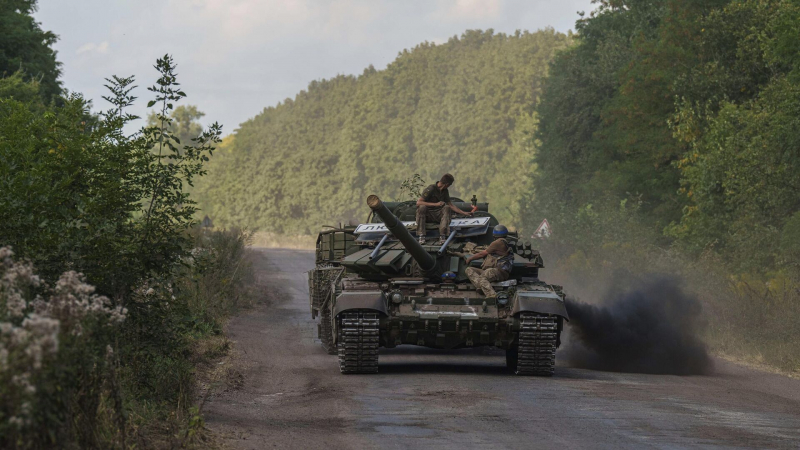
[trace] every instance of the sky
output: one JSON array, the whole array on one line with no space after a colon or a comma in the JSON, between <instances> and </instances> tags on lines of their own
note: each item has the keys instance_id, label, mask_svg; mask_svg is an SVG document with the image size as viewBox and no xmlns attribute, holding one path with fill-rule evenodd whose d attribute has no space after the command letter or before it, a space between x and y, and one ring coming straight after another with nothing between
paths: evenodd
<instances>
[{"instance_id":1,"label":"sky","mask_svg":"<svg viewBox=\"0 0 800 450\"><path fill-rule=\"evenodd\" d=\"M370 65L382 70L403 50L424 42L442 43L468 29L493 29L497 32L512 33L519 29L532 31L548 27L563 32L573 29L579 11L592 11L591 0L336 0L39 0L39 9L35 16L45 30L54 31L60 38L54 47L62 64L64 86L93 100L95 111L106 109L104 79L112 75L136 77L138 102L131 112L143 117L147 115L146 102L152 98L146 87L153 85L157 77L153 64L157 58L170 53L178 64L178 79L188 96L182 104L193 104L206 114L202 121L205 125L218 120L227 134L264 109L294 96L312 81L334 77L340 74L360 74Z\"/></svg>"}]
</instances>

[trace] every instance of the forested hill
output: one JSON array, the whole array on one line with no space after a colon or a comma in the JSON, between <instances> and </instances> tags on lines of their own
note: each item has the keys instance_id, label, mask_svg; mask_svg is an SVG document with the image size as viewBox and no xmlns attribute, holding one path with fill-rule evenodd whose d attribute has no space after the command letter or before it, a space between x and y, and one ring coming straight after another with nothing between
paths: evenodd
<instances>
[{"instance_id":1,"label":"forested hill","mask_svg":"<svg viewBox=\"0 0 800 450\"><path fill-rule=\"evenodd\" d=\"M456 181L450 193L468 198L475 194L503 219L517 216L517 198L529 191L527 174L532 171L532 135L537 125L535 110L549 63L557 51L568 46L572 38L549 29L532 33L496 34L492 31L469 31L440 45L425 43L403 52L384 70L367 69L359 76L343 76L311 83L307 90L243 123L212 160L208 173L195 192L203 210L220 226L234 225L281 233L315 233L321 225L366 217L365 197L373 192L387 199L399 199L401 182L418 172L429 183L446 171L454 174Z\"/></svg>"},{"instance_id":2,"label":"forested hill","mask_svg":"<svg viewBox=\"0 0 800 450\"><path fill-rule=\"evenodd\" d=\"M598 10L577 24L578 43L555 58L538 110L540 121L534 183L537 198L523 214L531 223L546 216L560 237L576 248L604 252L613 245L630 245L632 234L621 232L621 224L633 221L654 232L652 242L663 248L674 246L695 255L714 250L737 270L753 273L780 267L797 272L800 255L800 106L800 3L791 1L670 0L662 2L600 2Z\"/></svg>"}]
</instances>

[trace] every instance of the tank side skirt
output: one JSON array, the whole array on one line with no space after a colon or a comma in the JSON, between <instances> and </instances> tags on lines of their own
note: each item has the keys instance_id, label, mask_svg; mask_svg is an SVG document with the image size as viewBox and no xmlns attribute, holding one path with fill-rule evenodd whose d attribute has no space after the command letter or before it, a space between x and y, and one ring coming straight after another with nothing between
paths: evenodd
<instances>
[{"instance_id":1,"label":"tank side skirt","mask_svg":"<svg viewBox=\"0 0 800 450\"><path fill-rule=\"evenodd\" d=\"M356 291L354 292L344 292L337 297L334 306L333 315L336 316L346 311L367 309L387 315L386 300L382 291Z\"/></svg>"},{"instance_id":2,"label":"tank side skirt","mask_svg":"<svg viewBox=\"0 0 800 450\"><path fill-rule=\"evenodd\" d=\"M512 311L511 310L512 315L522 312L529 312L554 315L562 317L568 321L569 319L567 311L564 302L558 298L547 298L523 296L519 295L515 300Z\"/></svg>"}]
</instances>

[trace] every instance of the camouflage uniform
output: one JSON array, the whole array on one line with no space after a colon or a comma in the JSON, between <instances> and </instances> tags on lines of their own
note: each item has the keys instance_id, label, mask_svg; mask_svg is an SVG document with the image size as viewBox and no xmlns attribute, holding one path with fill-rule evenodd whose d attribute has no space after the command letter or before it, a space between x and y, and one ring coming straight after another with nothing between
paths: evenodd
<instances>
[{"instance_id":1,"label":"camouflage uniform","mask_svg":"<svg viewBox=\"0 0 800 450\"><path fill-rule=\"evenodd\" d=\"M440 190L435 183L425 188L421 195L422 198L425 202L432 203L444 202L445 204L440 207L417 206L416 214L417 230L417 237L423 237L426 233L426 221L439 222L439 229L440 237L445 237L449 235L449 226L451 219L451 209L449 206L452 202L450 198L448 189Z\"/></svg>"},{"instance_id":2,"label":"camouflage uniform","mask_svg":"<svg viewBox=\"0 0 800 450\"><path fill-rule=\"evenodd\" d=\"M465 270L466 274L475 287L487 297L494 297L496 293L491 285L492 282L499 282L507 280L510 275L511 266L513 263L513 256L507 243L504 239L497 239L485 250L489 253L485 258L481 269L469 267ZM504 267L509 270L503 270L497 266Z\"/></svg>"},{"instance_id":3,"label":"camouflage uniform","mask_svg":"<svg viewBox=\"0 0 800 450\"><path fill-rule=\"evenodd\" d=\"M492 297L496 295L496 293L491 285L492 282L506 281L509 277L509 273L497 268L479 269L470 267L465 270L466 274L475 287L488 297Z\"/></svg>"},{"instance_id":4,"label":"camouflage uniform","mask_svg":"<svg viewBox=\"0 0 800 450\"><path fill-rule=\"evenodd\" d=\"M417 236L421 237L426 235L426 222L429 220L433 222L439 222L439 230L440 236L449 236L449 225L451 221L451 211L450 207L446 205L438 208L432 208L422 205L417 207L416 215L417 227Z\"/></svg>"}]
</instances>

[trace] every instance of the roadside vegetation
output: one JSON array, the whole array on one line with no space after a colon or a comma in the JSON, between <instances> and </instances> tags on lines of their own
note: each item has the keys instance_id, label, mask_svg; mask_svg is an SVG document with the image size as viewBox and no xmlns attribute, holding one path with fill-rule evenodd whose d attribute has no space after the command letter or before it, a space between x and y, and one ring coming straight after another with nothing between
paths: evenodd
<instances>
[{"instance_id":1,"label":"roadside vegetation","mask_svg":"<svg viewBox=\"0 0 800 450\"><path fill-rule=\"evenodd\" d=\"M17 1L0 5L3 34L0 45L0 127L0 379L0 448L142 448L206 446L197 398L197 367L228 349L221 328L231 311L255 298L247 246L250 234L237 230L210 230L196 227L197 208L186 189L206 173L204 166L220 141L221 127L215 123L204 129L185 116L197 118L196 110L174 106L186 96L177 82L174 62L168 54L156 62L157 81L148 89L155 112L148 125L133 134L125 134L125 126L138 118L126 112L137 96L132 78L114 76L107 80L109 109L96 114L78 93L65 94L58 79L59 66L49 46L56 40L30 17L36 1ZM21 40L37 45L19 46Z\"/></svg>"},{"instance_id":2,"label":"roadside vegetation","mask_svg":"<svg viewBox=\"0 0 800 450\"><path fill-rule=\"evenodd\" d=\"M521 206L523 222L534 226L546 217L554 229L548 273L559 273L581 285L602 285L613 270L634 274L653 271L678 273L704 298L710 342L719 353L800 374L800 160L800 46L800 5L794 1L715 1L671 0L663 2L601 1L598 10L578 22L576 45L555 57L542 93L535 159L537 169L530 177L533 188Z\"/></svg>"}]
</instances>

